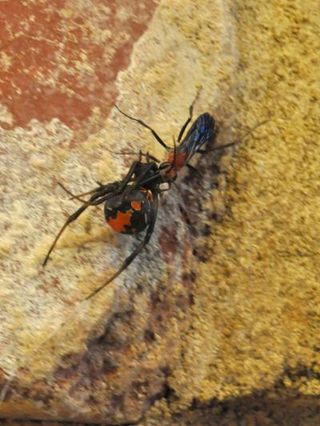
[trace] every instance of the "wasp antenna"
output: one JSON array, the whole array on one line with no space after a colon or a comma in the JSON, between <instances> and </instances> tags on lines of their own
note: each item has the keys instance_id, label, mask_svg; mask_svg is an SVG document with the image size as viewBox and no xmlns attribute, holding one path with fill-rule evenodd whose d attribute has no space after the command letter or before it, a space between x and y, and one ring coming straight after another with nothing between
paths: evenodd
<instances>
[{"instance_id":1,"label":"wasp antenna","mask_svg":"<svg viewBox=\"0 0 320 426\"><path fill-rule=\"evenodd\" d=\"M210 149L208 149L204 151L198 150L198 153L206 153L218 150L225 149L232 146L239 144L242 142L256 130L260 127L265 124L271 120L271 117L260 122L252 128L250 129L243 135L237 140L231 142L224 145L216 146L214 146Z\"/></svg>"},{"instance_id":2,"label":"wasp antenna","mask_svg":"<svg viewBox=\"0 0 320 426\"><path fill-rule=\"evenodd\" d=\"M146 128L151 132L154 137L160 144L162 146L167 150L169 150L169 148L157 133L156 131L143 121L142 120L129 115L123 111L115 104L116 109L122 114L129 119L138 123L142 126Z\"/></svg>"},{"instance_id":3,"label":"wasp antenna","mask_svg":"<svg viewBox=\"0 0 320 426\"><path fill-rule=\"evenodd\" d=\"M203 87L202 85L199 85L197 90L196 95L192 104L193 106L195 103L199 98L202 91Z\"/></svg>"},{"instance_id":4,"label":"wasp antenna","mask_svg":"<svg viewBox=\"0 0 320 426\"><path fill-rule=\"evenodd\" d=\"M196 93L196 95L194 99L189 107L189 116L185 122L180 130L178 137L178 142L180 142L186 129L188 125L191 121L193 116L193 111L194 105L198 99L202 90L202 85L200 85Z\"/></svg>"},{"instance_id":5,"label":"wasp antenna","mask_svg":"<svg viewBox=\"0 0 320 426\"><path fill-rule=\"evenodd\" d=\"M271 117L257 123L254 127L250 129L240 138L238 143L242 142L245 139L249 136L257 129L270 121L271 121ZM236 141L235 143L237 143Z\"/></svg>"}]
</instances>

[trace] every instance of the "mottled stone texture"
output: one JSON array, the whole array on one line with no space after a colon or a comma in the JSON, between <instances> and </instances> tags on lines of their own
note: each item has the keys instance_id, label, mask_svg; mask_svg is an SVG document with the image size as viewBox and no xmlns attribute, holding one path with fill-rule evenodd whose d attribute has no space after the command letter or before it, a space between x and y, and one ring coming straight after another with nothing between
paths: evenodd
<instances>
[{"instance_id":1,"label":"mottled stone texture","mask_svg":"<svg viewBox=\"0 0 320 426\"><path fill-rule=\"evenodd\" d=\"M80 0L72 1L65 0L37 1L3 0L0 6L1 73L0 88L2 108L8 109L8 118L1 123L3 128L26 127L33 118L45 123L56 118L74 130L78 130L86 138L93 132L101 128L114 102L117 93L114 82L119 71L128 66L133 45L145 29L156 5L156 1L146 0L135 2L126 0L112 1L97 0L91 1Z\"/></svg>"},{"instance_id":2,"label":"mottled stone texture","mask_svg":"<svg viewBox=\"0 0 320 426\"><path fill-rule=\"evenodd\" d=\"M135 423L142 425L318 425L320 384L319 195L319 36L317 30L319 11L317 1L239 1L235 3L202 0L125 2L84 1L20 2L12 0L0 2L1 35L0 178L2 189L0 211L0 260L1 276L0 299L0 417L25 419L24 426L33 426L33 419L67 421L114 424ZM78 193L122 175L134 157L117 155L128 151L149 150L157 157L164 158L163 148L154 142L150 134L111 109L115 100L124 109L152 124L169 144L188 114L188 108L199 87L203 86L194 113L208 111L215 115L220 127L218 143L229 143L263 120L270 119L229 153L218 152L202 156L195 162L202 176L186 174L163 200L155 233L147 249L117 280L89 303L82 300L108 277L135 245L135 238L119 236L104 227L101 211L93 208L66 232L45 271L40 264L56 230L78 203L68 200L56 181L61 181ZM8 420L4 426L20 424Z\"/></svg>"}]
</instances>

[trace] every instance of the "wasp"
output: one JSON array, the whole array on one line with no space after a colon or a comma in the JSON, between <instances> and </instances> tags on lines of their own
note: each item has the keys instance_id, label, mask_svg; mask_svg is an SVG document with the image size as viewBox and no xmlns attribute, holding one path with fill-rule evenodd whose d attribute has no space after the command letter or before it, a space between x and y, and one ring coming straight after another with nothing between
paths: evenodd
<instances>
[{"instance_id":1,"label":"wasp","mask_svg":"<svg viewBox=\"0 0 320 426\"><path fill-rule=\"evenodd\" d=\"M193 168L189 163L195 154L208 152L202 149L206 143L215 139L217 132L217 127L213 116L207 112L200 115L193 123L185 135L186 130L193 117L193 102L189 108L189 116L181 128L173 148L169 147L162 139L155 130L143 121L129 115L116 106L119 112L129 119L134 121L149 130L158 143L167 151L165 161L161 162L148 153L144 154L140 151L139 158L132 163L126 175L120 180L106 184L102 184L90 191L79 195L74 195L60 184L72 197L82 202L82 206L69 216L55 238L43 262L44 267L47 263L50 256L66 227L76 220L88 207L104 204L104 214L106 222L114 231L124 234L135 235L145 231L144 237L129 256L124 260L117 271L112 276L85 298L87 300L93 297L123 272L127 268L150 241L155 227L161 193L170 189L172 184L176 179L180 170L185 167ZM215 149L225 148L234 144L234 142L226 145L213 147ZM88 200L83 200L83 196L89 196Z\"/></svg>"}]
</instances>

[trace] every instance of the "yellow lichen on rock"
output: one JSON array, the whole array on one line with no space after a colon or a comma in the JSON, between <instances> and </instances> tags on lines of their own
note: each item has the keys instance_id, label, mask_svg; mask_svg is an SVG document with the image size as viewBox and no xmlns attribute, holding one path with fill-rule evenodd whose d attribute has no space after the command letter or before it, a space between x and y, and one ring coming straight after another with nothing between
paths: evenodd
<instances>
[{"instance_id":1,"label":"yellow lichen on rock","mask_svg":"<svg viewBox=\"0 0 320 426\"><path fill-rule=\"evenodd\" d=\"M213 232L209 245L211 257L210 263L199 265L195 303L191 320L192 328L185 340L185 359L171 384L183 402L189 402L193 397L203 402L213 398L224 399L249 394L254 391L271 389L279 381L285 384L284 392L292 390L307 395L319 395L319 380L317 375L320 367L319 345L320 293L319 283L320 261L319 241L320 229L320 205L319 190L320 174L319 107L320 93L318 67L319 38L316 32L316 21L319 15L315 1L308 2L307 8L296 2L252 2L238 3L237 15L240 67L237 73L238 87L236 103L240 128L249 128L269 117L270 121L258 129L239 146L228 172L228 182L225 202L230 209L221 224L212 224ZM297 372L303 368L309 372L311 379L303 383ZM290 372L291 381L284 380Z\"/></svg>"}]
</instances>

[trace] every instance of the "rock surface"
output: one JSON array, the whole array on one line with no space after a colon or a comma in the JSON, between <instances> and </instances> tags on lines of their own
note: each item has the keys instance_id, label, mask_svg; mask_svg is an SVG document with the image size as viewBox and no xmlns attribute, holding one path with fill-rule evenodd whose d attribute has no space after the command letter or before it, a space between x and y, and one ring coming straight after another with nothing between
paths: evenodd
<instances>
[{"instance_id":1,"label":"rock surface","mask_svg":"<svg viewBox=\"0 0 320 426\"><path fill-rule=\"evenodd\" d=\"M172 1L106 2L58 1L36 5L9 0L2 2L1 50L0 175L2 184L0 262L2 273L0 347L0 417L12 418L116 424L137 422L141 425L213 424L290 424L292 418L304 425L319 425L320 360L319 219L319 82L317 77L319 42L317 31L319 11L315 0L303 5L289 0L265 2ZM40 265L55 232L75 206L56 183L61 181L78 194L96 185L95 181L111 181L124 174L133 157L116 153L144 149L163 159L163 151L146 132L111 109L115 100L125 110L153 125L169 144L188 114L188 108L199 87L203 86L195 110L212 112L221 126L218 141L221 145L239 137L262 120L270 119L228 153L221 152L199 157L197 164L202 176L185 175L163 201L155 233L147 249L119 278L93 300L83 303L83 299L109 276L134 247L135 239L116 235L104 227L100 209L83 215L65 234L45 271ZM188 217L184 215L178 204L187 205Z\"/></svg>"}]
</instances>

